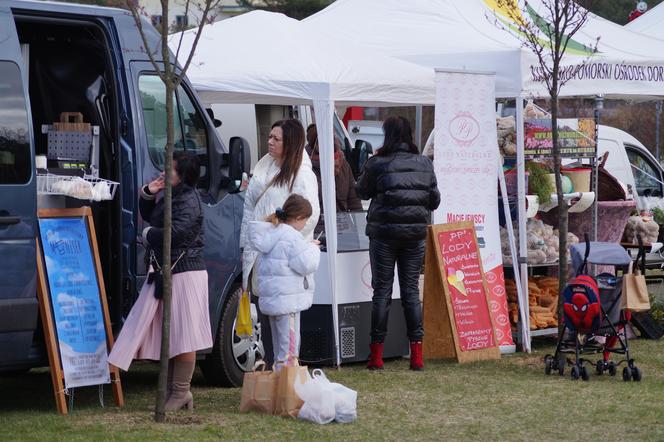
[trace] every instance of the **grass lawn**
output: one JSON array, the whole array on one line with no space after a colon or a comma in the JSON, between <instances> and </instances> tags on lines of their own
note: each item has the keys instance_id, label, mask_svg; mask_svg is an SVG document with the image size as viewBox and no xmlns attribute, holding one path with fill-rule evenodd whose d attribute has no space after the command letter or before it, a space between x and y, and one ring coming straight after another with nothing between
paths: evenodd
<instances>
[{"instance_id":1,"label":"grass lawn","mask_svg":"<svg viewBox=\"0 0 664 442\"><path fill-rule=\"evenodd\" d=\"M511 355L499 361L460 366L449 362L431 362L424 373L409 372L406 360L389 361L383 373L368 372L360 365L343 367L341 371L326 370L329 377L357 390L359 418L355 424L320 426L277 417L238 413L240 389L215 389L204 386L202 376L197 371L194 381L195 410L193 414L182 412L170 416L167 424L154 424L149 407L153 404L157 373L156 365L140 364L123 377L127 406L121 410L109 405L105 410L99 407L97 390L93 388L77 390L75 409L67 418L55 414L49 373L45 370L37 370L21 376L0 378L0 440L235 440L306 440L329 441L384 440L525 440L529 441L594 440L664 440L664 342L632 341L633 355L645 374L642 383L624 383L620 376L615 377L591 375L591 382L573 381L567 376L544 376L542 356L551 349L550 345L537 347L532 355ZM112 400L108 388L105 397L107 404Z\"/></svg>"}]
</instances>

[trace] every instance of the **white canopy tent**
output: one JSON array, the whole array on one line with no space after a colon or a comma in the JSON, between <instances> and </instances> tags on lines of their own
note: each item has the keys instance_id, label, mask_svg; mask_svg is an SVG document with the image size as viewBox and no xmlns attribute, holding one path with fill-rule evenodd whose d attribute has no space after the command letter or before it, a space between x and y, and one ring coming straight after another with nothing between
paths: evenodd
<instances>
[{"instance_id":1,"label":"white canopy tent","mask_svg":"<svg viewBox=\"0 0 664 442\"><path fill-rule=\"evenodd\" d=\"M652 37L664 40L664 2L626 25L624 26L631 31L640 33Z\"/></svg>"},{"instance_id":2,"label":"white canopy tent","mask_svg":"<svg viewBox=\"0 0 664 442\"><path fill-rule=\"evenodd\" d=\"M297 21L280 14L256 11L206 26L196 49L192 64L187 74L191 82L204 101L210 104L217 103L279 104L287 105L306 104L313 105L317 126L321 157L328 160L321 163L323 210L326 229L328 262L331 285L336 364L340 364L338 306L336 292L336 276L337 236L335 187L333 164L333 123L335 104L344 105L355 104L373 106L433 104L435 100L434 71L411 63L380 55L368 56L347 54L316 33L309 32ZM183 63L190 50L195 34L193 30L183 34L179 63ZM170 41L170 48L176 53L179 43L177 33Z\"/></svg>"},{"instance_id":3,"label":"white canopy tent","mask_svg":"<svg viewBox=\"0 0 664 442\"><path fill-rule=\"evenodd\" d=\"M517 37L504 29L515 25L496 4L496 0L409 0L407 7L402 0L338 0L329 7L303 21L310 33L320 33L353 51L393 56L432 68L463 69L496 72L497 98L512 98L522 96L547 96L545 88L533 75L538 64L532 53L524 48ZM587 23L570 44L564 62L567 67L587 63L563 89L562 96L626 96L661 95L664 91L664 42L637 33L592 14ZM528 0L532 15L544 16L542 0ZM597 44L597 52L593 54L588 50ZM657 11L652 11L637 21Z\"/></svg>"},{"instance_id":4,"label":"white canopy tent","mask_svg":"<svg viewBox=\"0 0 664 442\"><path fill-rule=\"evenodd\" d=\"M517 98L517 134L518 148L517 161L519 192L519 256L527 256L525 217L525 169L523 125L523 98L548 96L544 83L538 80L539 63L535 56L525 48L516 34L516 24L511 20L507 11L497 5L497 0L409 0L407 8L401 0L337 0L327 8L303 21L309 32L322 34L336 41L339 46L351 48L355 51L391 56L433 68L494 72L496 76L496 98ZM651 37L641 35L590 13L587 23L570 41L565 58L562 76L569 79L561 93L562 97L587 96L639 97L664 95L664 42ZM545 22L546 13L541 0L527 0L528 19L532 22ZM527 295L527 265L521 264L522 287ZM530 331L524 326L522 336L527 351L530 347ZM525 0L519 0L520 6L526 6Z\"/></svg>"}]
</instances>

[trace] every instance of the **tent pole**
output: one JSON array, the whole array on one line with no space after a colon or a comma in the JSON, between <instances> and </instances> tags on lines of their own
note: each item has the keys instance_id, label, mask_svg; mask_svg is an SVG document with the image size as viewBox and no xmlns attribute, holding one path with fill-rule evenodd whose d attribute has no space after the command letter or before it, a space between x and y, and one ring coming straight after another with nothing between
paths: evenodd
<instances>
[{"instance_id":1,"label":"tent pole","mask_svg":"<svg viewBox=\"0 0 664 442\"><path fill-rule=\"evenodd\" d=\"M416 108L416 139L415 144L422 150L423 148L422 144L423 138L423 106L419 104Z\"/></svg>"},{"instance_id":2,"label":"tent pole","mask_svg":"<svg viewBox=\"0 0 664 442\"><path fill-rule=\"evenodd\" d=\"M521 277L521 270L519 264L519 254L517 251L516 241L514 233L511 211L505 180L505 175L500 155L499 154L497 163L500 192L502 196L503 208L505 219L506 229L508 233L508 238L512 259L514 276L517 289L517 299L519 308L521 324L525 324L526 318L524 304L527 299L527 294L525 297Z\"/></svg>"},{"instance_id":3,"label":"tent pole","mask_svg":"<svg viewBox=\"0 0 664 442\"><path fill-rule=\"evenodd\" d=\"M518 219L519 241L519 257L518 264L520 268L520 273L523 299L521 299L522 309L521 333L522 337L522 350L527 353L531 352L530 321L528 297L528 273L527 232L526 225L527 221L526 204L525 161L525 145L524 116L523 112L524 108L524 100L522 96L516 98L516 120L517 142L517 172L518 194Z\"/></svg>"},{"instance_id":4,"label":"tent pole","mask_svg":"<svg viewBox=\"0 0 664 442\"><path fill-rule=\"evenodd\" d=\"M336 367L341 366L341 360L339 340L339 325L337 291L337 237L336 204L334 168L334 133L333 129L334 121L334 103L331 99L313 100L316 119L321 162L321 191L323 202L322 212L324 216L324 223L326 235L326 246L328 262L328 269L330 280L331 305L333 322L334 358Z\"/></svg>"}]
</instances>

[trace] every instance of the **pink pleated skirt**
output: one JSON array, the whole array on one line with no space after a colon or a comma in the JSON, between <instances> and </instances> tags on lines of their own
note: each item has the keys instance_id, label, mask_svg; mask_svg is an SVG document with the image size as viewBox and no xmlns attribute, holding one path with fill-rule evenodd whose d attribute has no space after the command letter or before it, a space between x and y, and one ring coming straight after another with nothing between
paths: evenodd
<instances>
[{"instance_id":1,"label":"pink pleated skirt","mask_svg":"<svg viewBox=\"0 0 664 442\"><path fill-rule=\"evenodd\" d=\"M213 344L209 314L208 289L208 271L190 271L173 275L173 284L170 335L169 357L172 358L180 354L211 348ZM162 301L154 298L154 284L144 284L137 300L130 312L108 358L108 362L121 369L127 371L133 359L146 360L159 360L161 347L162 311Z\"/></svg>"}]
</instances>

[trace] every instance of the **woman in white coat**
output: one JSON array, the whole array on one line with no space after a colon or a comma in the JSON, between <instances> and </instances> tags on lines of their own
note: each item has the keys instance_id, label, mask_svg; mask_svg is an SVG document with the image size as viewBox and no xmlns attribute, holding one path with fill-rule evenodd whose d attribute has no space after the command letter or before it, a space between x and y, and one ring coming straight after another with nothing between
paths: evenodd
<instances>
[{"instance_id":1,"label":"woman in white coat","mask_svg":"<svg viewBox=\"0 0 664 442\"><path fill-rule=\"evenodd\" d=\"M273 123L268 142L268 154L261 159L255 167L245 195L243 218L241 227L240 246L242 250L243 270L243 288L247 289L250 275L259 253L250 245L248 238L250 223L256 221L263 222L279 208L283 206L290 194L299 194L309 201L312 207L312 215L300 233L305 240L313 240L313 232L320 214L317 178L313 171L310 157L304 153L305 132L301 123L294 119L287 119ZM256 291L256 281L253 277L254 292L259 295Z\"/></svg>"}]
</instances>

